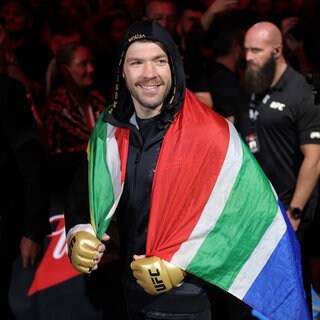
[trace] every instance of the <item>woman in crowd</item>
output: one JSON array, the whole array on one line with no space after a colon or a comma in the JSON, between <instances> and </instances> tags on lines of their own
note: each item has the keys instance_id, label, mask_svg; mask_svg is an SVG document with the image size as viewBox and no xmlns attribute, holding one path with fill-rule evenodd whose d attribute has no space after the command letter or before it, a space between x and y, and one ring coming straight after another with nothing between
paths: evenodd
<instances>
[{"instance_id":1,"label":"woman in crowd","mask_svg":"<svg viewBox=\"0 0 320 320\"><path fill-rule=\"evenodd\" d=\"M63 181L65 187L67 187L79 160L85 152L88 140L92 129L99 114L105 107L105 99L94 87L94 76L95 68L93 64L92 55L89 49L80 42L71 42L60 48L56 54L56 64L55 71L51 79L49 94L41 111L43 123L45 128L47 147L53 161L54 179L59 179L58 183L60 189Z\"/></svg>"}]
</instances>

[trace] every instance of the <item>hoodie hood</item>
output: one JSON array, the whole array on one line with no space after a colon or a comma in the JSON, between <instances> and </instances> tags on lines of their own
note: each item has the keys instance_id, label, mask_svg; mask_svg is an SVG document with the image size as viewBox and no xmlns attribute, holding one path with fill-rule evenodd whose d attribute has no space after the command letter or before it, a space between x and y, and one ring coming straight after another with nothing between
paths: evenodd
<instances>
[{"instance_id":1,"label":"hoodie hood","mask_svg":"<svg viewBox=\"0 0 320 320\"><path fill-rule=\"evenodd\" d=\"M126 86L125 81L122 76L124 59L129 46L134 42L140 40L148 40L162 43L169 58L172 77L172 86L167 101L165 101L162 110L162 122L171 123L173 117L182 105L186 87L184 70L180 54L176 44L171 36L159 23L154 20L145 20L134 23L127 31L121 43L119 52L114 97L114 101L110 113L118 120L128 122L134 111L133 103L129 92Z\"/></svg>"}]
</instances>

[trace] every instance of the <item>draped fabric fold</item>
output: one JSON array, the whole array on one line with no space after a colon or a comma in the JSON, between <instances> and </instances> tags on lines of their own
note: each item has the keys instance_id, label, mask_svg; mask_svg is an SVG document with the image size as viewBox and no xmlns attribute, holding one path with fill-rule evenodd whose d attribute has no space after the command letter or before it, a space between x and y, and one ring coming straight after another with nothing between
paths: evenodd
<instances>
[{"instance_id":1,"label":"draped fabric fold","mask_svg":"<svg viewBox=\"0 0 320 320\"><path fill-rule=\"evenodd\" d=\"M273 188L254 158L240 138L233 125L199 102L191 92L187 91L183 106L165 135L155 172L151 198L151 207L146 250L147 256L157 256L231 293L270 319L280 320L287 319L298 320L310 318L304 295L301 272L300 249L292 228ZM123 187L129 139L129 133L127 129L113 127L100 121L97 126L90 141L89 155L90 171L89 177L90 203L92 222L100 238L105 231L118 203Z\"/></svg>"}]
</instances>

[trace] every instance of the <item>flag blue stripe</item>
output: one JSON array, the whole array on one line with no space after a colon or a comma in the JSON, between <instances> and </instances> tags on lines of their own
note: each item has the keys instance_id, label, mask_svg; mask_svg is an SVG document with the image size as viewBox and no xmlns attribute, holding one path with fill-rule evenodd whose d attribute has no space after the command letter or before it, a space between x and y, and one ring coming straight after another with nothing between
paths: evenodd
<instances>
[{"instance_id":1,"label":"flag blue stripe","mask_svg":"<svg viewBox=\"0 0 320 320\"><path fill-rule=\"evenodd\" d=\"M311 319L305 299L305 294L303 290L300 249L296 237L292 228L288 225L287 231L284 235L268 261L243 299L247 303L259 312L264 315L268 314L269 320L281 320L285 319L296 320L306 320ZM287 223L289 223L286 213L282 211L283 215ZM279 268L284 268L280 272ZM291 276L296 274L296 277Z\"/></svg>"}]
</instances>

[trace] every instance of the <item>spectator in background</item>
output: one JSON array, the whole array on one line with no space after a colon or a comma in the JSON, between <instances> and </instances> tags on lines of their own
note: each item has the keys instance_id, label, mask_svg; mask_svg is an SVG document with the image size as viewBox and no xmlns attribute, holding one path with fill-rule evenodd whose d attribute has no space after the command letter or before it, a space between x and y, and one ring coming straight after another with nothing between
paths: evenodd
<instances>
[{"instance_id":1,"label":"spectator in background","mask_svg":"<svg viewBox=\"0 0 320 320\"><path fill-rule=\"evenodd\" d=\"M175 41L177 40L177 27L179 15L178 11L178 7L176 1L172 0L146 0L145 9L145 14L144 18L151 19L155 20L171 34Z\"/></svg>"},{"instance_id":2,"label":"spectator in background","mask_svg":"<svg viewBox=\"0 0 320 320\"><path fill-rule=\"evenodd\" d=\"M27 0L4 0L0 7L0 15L4 20L4 28L6 35L5 45L7 50L12 52L12 60L17 62L25 76L24 82L27 92L31 94L36 107L38 107L43 103L44 95L45 72L52 55L49 49L35 41L31 33L33 22L33 10Z\"/></svg>"},{"instance_id":3,"label":"spectator in background","mask_svg":"<svg viewBox=\"0 0 320 320\"><path fill-rule=\"evenodd\" d=\"M187 50L189 43L194 40L192 32L194 32L193 28L194 29L198 30L201 26L200 20L206 8L205 6L200 3L196 3L192 1L186 1L180 10L180 14L176 29L179 36L179 50L182 51Z\"/></svg>"},{"instance_id":4,"label":"spectator in background","mask_svg":"<svg viewBox=\"0 0 320 320\"><path fill-rule=\"evenodd\" d=\"M187 87L196 94L199 99L207 105L212 108L213 104L211 96L208 88L208 84L206 75L207 59L203 52L204 41L205 32L202 27L200 19L204 13L206 8L200 3L192 1L185 1L179 10L180 14L176 30L177 30L177 37L176 39L179 51L182 57L186 78Z\"/></svg>"},{"instance_id":5,"label":"spectator in background","mask_svg":"<svg viewBox=\"0 0 320 320\"><path fill-rule=\"evenodd\" d=\"M272 8L271 12L272 14L272 22L279 27L281 23L282 20L287 17L292 15L293 10L294 6L293 1L289 0L275 0L277 1L272 0L271 4Z\"/></svg>"},{"instance_id":6,"label":"spectator in background","mask_svg":"<svg viewBox=\"0 0 320 320\"><path fill-rule=\"evenodd\" d=\"M41 42L51 49L56 41L63 43L65 38L69 39L70 38L79 37L80 39L83 31L83 25L86 20L90 17L92 13L91 9L86 0L58 0L53 2L48 13L48 17L46 21L41 28ZM53 47L53 52L57 51ZM67 40L66 42L71 42Z\"/></svg>"},{"instance_id":7,"label":"spectator in background","mask_svg":"<svg viewBox=\"0 0 320 320\"><path fill-rule=\"evenodd\" d=\"M125 8L127 12L130 12L131 20L133 21L137 21L142 19L144 11L144 6L145 0L113 0L117 3L119 3L120 2Z\"/></svg>"},{"instance_id":8,"label":"spectator in background","mask_svg":"<svg viewBox=\"0 0 320 320\"><path fill-rule=\"evenodd\" d=\"M227 118L234 123L239 109L242 108L242 104L247 102L247 95L242 84L242 76L244 64L243 33L241 29L234 27L226 27L226 26L216 31L212 42L212 46L214 54L214 59L208 65L208 76L209 90L213 100L214 108L218 113Z\"/></svg>"},{"instance_id":9,"label":"spectator in background","mask_svg":"<svg viewBox=\"0 0 320 320\"><path fill-rule=\"evenodd\" d=\"M124 6L118 5L103 11L103 10L96 11L85 23L84 30L84 41L92 51L96 67L95 76L95 81L97 89L103 94L108 104L111 103L113 96L112 97L115 72L115 63L117 51L120 40L126 31L132 20L130 14Z\"/></svg>"},{"instance_id":10,"label":"spectator in background","mask_svg":"<svg viewBox=\"0 0 320 320\"><path fill-rule=\"evenodd\" d=\"M311 72L320 72L320 42L318 37L320 29L319 17L320 11L320 5L318 1L310 0L311 1L306 1L302 4L295 1L291 4L291 11L286 11L281 15L282 19L279 23L284 39L284 54L289 64L298 71L304 75Z\"/></svg>"},{"instance_id":11,"label":"spectator in background","mask_svg":"<svg viewBox=\"0 0 320 320\"><path fill-rule=\"evenodd\" d=\"M13 320L14 318L8 302L8 294L10 285L12 265L15 259L21 254L23 267L27 268L35 266L42 254L43 242L45 236L50 233L49 216L49 204L48 171L46 153L41 141L37 127L31 112L31 107L26 95L26 91L21 82L7 75L6 68L7 61L3 48L0 48L0 99L1 103L0 114L0 139L1 143L0 164L0 192L1 196L0 225L0 250L1 254L0 273L1 288L0 293L0 308L1 318L7 320Z\"/></svg>"},{"instance_id":12,"label":"spectator in background","mask_svg":"<svg viewBox=\"0 0 320 320\"><path fill-rule=\"evenodd\" d=\"M294 16L292 17L288 17L281 20L281 31L283 36L284 42L284 55L288 63L296 70L305 75L310 72L310 68L308 60L305 49L304 42L306 30L302 24L302 22L298 16Z\"/></svg>"},{"instance_id":13,"label":"spectator in background","mask_svg":"<svg viewBox=\"0 0 320 320\"><path fill-rule=\"evenodd\" d=\"M251 11L253 15L253 19L257 20L254 22L269 20L271 17L272 19L272 0L252 0L251 3Z\"/></svg>"},{"instance_id":14,"label":"spectator in background","mask_svg":"<svg viewBox=\"0 0 320 320\"><path fill-rule=\"evenodd\" d=\"M205 65L204 56L201 55L200 46L200 39L203 35L202 28L200 24L200 18L204 10L203 6L189 2L191 1L184 2L180 10L176 1L168 0L149 0L146 4L145 14L144 18L155 20L171 34L175 41L179 49L183 62L186 75L186 80L189 87L198 97L201 101L210 107L212 107L212 100L208 88L204 70ZM180 16L178 15L181 10Z\"/></svg>"},{"instance_id":15,"label":"spectator in background","mask_svg":"<svg viewBox=\"0 0 320 320\"><path fill-rule=\"evenodd\" d=\"M59 49L56 54L56 73L52 82L50 93L45 102L41 114L46 132L48 150L53 162L53 182L53 188L56 184L63 193L66 190L76 168L79 160L85 152L89 136L97 118L106 105L104 97L94 88L94 75L95 69L91 52L88 48L79 42L71 42Z\"/></svg>"}]
</instances>

